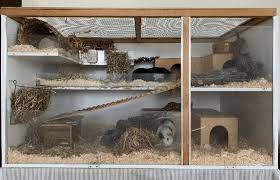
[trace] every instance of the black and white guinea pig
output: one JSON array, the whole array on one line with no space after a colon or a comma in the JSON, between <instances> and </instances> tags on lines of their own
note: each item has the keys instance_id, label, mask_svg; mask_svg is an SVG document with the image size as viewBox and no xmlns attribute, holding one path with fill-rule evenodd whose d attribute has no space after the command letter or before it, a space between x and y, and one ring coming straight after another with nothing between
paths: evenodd
<instances>
[{"instance_id":1,"label":"black and white guinea pig","mask_svg":"<svg viewBox=\"0 0 280 180\"><path fill-rule=\"evenodd\" d=\"M160 143L164 146L171 146L173 143L175 139L176 128L175 127L174 123L171 119L164 117L166 118L159 118L160 124L157 129L157 134L160 140Z\"/></svg>"}]
</instances>

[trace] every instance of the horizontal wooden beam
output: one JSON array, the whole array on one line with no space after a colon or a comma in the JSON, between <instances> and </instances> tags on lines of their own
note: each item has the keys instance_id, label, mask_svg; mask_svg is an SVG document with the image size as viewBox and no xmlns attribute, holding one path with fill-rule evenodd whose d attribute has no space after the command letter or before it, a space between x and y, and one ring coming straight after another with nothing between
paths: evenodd
<instances>
[{"instance_id":1,"label":"horizontal wooden beam","mask_svg":"<svg viewBox=\"0 0 280 180\"><path fill-rule=\"evenodd\" d=\"M81 38L81 40L86 40L84 41L91 40L107 40L111 40L115 43L180 43L181 39L179 38L141 38L137 39L136 37L134 38Z\"/></svg>"},{"instance_id":2,"label":"horizontal wooden beam","mask_svg":"<svg viewBox=\"0 0 280 180\"><path fill-rule=\"evenodd\" d=\"M204 8L200 9L180 8L164 8L160 9L142 8L50 8L28 7L5 7L1 8L1 14L3 14L12 17L26 17L30 16L53 17L86 17L90 16L101 17L133 17L137 16L144 17L179 17L183 16L200 17L248 17L271 16L276 16L277 12L276 8Z\"/></svg>"},{"instance_id":3,"label":"horizontal wooden beam","mask_svg":"<svg viewBox=\"0 0 280 180\"><path fill-rule=\"evenodd\" d=\"M98 38L80 38L83 40L113 40L114 43L180 43L181 41L181 39L179 38L138 38L140 39L134 38ZM193 43L211 43L216 42L220 39L216 38L192 38L191 41Z\"/></svg>"},{"instance_id":4,"label":"horizontal wooden beam","mask_svg":"<svg viewBox=\"0 0 280 180\"><path fill-rule=\"evenodd\" d=\"M191 38L191 42L194 43L211 43L216 42L220 39L219 38L213 37L200 37L202 38L196 37L198 38Z\"/></svg>"},{"instance_id":5,"label":"horizontal wooden beam","mask_svg":"<svg viewBox=\"0 0 280 180\"><path fill-rule=\"evenodd\" d=\"M21 24L23 24L23 21L26 19L23 17L11 17L11 19L12 19L18 23Z\"/></svg>"},{"instance_id":6,"label":"horizontal wooden beam","mask_svg":"<svg viewBox=\"0 0 280 180\"><path fill-rule=\"evenodd\" d=\"M219 41L224 41L230 38L251 28L254 27L259 24L262 23L267 20L271 18L272 17L260 17L256 18L253 18L245 22L228 32L221 36L218 40Z\"/></svg>"}]
</instances>

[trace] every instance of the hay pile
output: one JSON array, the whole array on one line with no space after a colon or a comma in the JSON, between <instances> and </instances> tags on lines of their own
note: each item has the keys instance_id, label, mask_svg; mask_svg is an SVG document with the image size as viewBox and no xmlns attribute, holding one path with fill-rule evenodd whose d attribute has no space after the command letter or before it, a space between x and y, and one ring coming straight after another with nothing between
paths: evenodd
<instances>
[{"instance_id":1,"label":"hay pile","mask_svg":"<svg viewBox=\"0 0 280 180\"><path fill-rule=\"evenodd\" d=\"M90 79L85 75L87 74L74 72L66 71L61 71L63 72L59 72L57 76L58 77L55 77L56 80L61 81L65 81L79 79L86 79L84 80Z\"/></svg>"},{"instance_id":2,"label":"hay pile","mask_svg":"<svg viewBox=\"0 0 280 180\"><path fill-rule=\"evenodd\" d=\"M132 127L127 129L126 130L121 136L119 140L116 144L114 148L119 154L126 153L130 153L134 151L138 151L142 149L146 149L153 148L159 141L156 135L152 133L152 132L145 129Z\"/></svg>"},{"instance_id":3,"label":"hay pile","mask_svg":"<svg viewBox=\"0 0 280 180\"><path fill-rule=\"evenodd\" d=\"M17 44L31 45L35 47L38 47L40 40L47 36L51 37L55 37L57 38L59 33L57 32L55 28L51 26L47 23L43 21L33 18L29 19L23 19L22 23L18 31L17 36Z\"/></svg>"},{"instance_id":4,"label":"hay pile","mask_svg":"<svg viewBox=\"0 0 280 180\"><path fill-rule=\"evenodd\" d=\"M44 88L23 87L12 93L11 97L11 101L12 117L14 119L15 123L27 123L33 121L33 117L34 118L38 116L47 109L50 102L51 94L52 96L52 91L48 89Z\"/></svg>"}]
</instances>

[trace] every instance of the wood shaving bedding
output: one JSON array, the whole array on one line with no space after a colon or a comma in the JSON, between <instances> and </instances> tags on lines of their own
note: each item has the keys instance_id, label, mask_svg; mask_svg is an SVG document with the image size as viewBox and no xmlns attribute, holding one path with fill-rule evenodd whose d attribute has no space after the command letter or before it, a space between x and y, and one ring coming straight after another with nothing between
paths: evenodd
<instances>
[{"instance_id":1,"label":"wood shaving bedding","mask_svg":"<svg viewBox=\"0 0 280 180\"><path fill-rule=\"evenodd\" d=\"M110 150L105 148L104 146L85 143L77 145L72 151L69 147L63 146L59 146L53 147L49 149L45 149L37 150L37 152L33 149L34 153L29 151L33 148L26 145L22 146L17 149L9 148L8 153L8 162L11 163L21 164L28 163L53 163L74 164L72 163L81 164L180 164L180 160L181 158L180 153L173 151L163 152L158 150L152 149L145 149L127 154L117 155L113 154Z\"/></svg>"},{"instance_id":2,"label":"wood shaving bedding","mask_svg":"<svg viewBox=\"0 0 280 180\"><path fill-rule=\"evenodd\" d=\"M218 87L235 88L261 88L265 89L272 88L272 82L269 81L264 78L259 78L259 79L248 81L250 82L231 82L223 85L219 85L213 84L208 86L204 86L202 87L207 87L214 88Z\"/></svg>"},{"instance_id":3,"label":"wood shaving bedding","mask_svg":"<svg viewBox=\"0 0 280 180\"><path fill-rule=\"evenodd\" d=\"M98 143L93 144L87 143L80 143L75 146L74 150L72 150L68 147L64 146L57 146L47 149L43 147L40 149L24 145L17 148L8 148L8 163L18 164L27 163L57 163L74 164L72 163L81 164L165 164L180 165L181 156L178 150L179 145L175 148L169 150L165 150L157 148L151 149L144 149L142 150L120 155L114 154L108 149ZM246 141L241 141L239 144L239 149L235 151L232 151L225 148L203 148L197 145L192 144L192 152L191 165L206 165L237 166L260 165L265 166L272 165L272 157L266 150L249 145Z\"/></svg>"},{"instance_id":4,"label":"wood shaving bedding","mask_svg":"<svg viewBox=\"0 0 280 180\"><path fill-rule=\"evenodd\" d=\"M46 48L40 49L33 47L35 46L29 45L16 45L14 46L8 47L8 52L49 52L47 53L54 52L58 52L58 48Z\"/></svg>"},{"instance_id":5,"label":"wood shaving bedding","mask_svg":"<svg viewBox=\"0 0 280 180\"><path fill-rule=\"evenodd\" d=\"M129 82L125 81L115 82L117 83L112 82L108 82L96 80L80 79L71 79L66 81L64 80L50 80L39 78L37 78L37 82L38 81L40 85L46 86L67 87L107 87L111 88L122 87L150 87L167 86L174 85L174 83L172 82L156 82L140 80L136 80Z\"/></svg>"}]
</instances>

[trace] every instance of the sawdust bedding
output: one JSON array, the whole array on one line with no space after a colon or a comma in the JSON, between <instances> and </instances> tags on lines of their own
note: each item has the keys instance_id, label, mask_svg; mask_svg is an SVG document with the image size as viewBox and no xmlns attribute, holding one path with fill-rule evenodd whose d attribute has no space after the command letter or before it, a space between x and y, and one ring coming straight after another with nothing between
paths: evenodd
<instances>
[{"instance_id":1,"label":"sawdust bedding","mask_svg":"<svg viewBox=\"0 0 280 180\"><path fill-rule=\"evenodd\" d=\"M40 85L46 86L59 87L98 87L115 88L119 88L124 87L122 88L142 87L150 87L148 88L161 86L164 87L168 87L174 85L174 83L172 82L158 82L139 80L128 81L112 82L108 82L100 80L80 79L60 80L50 80L39 78L37 78L37 82L38 81Z\"/></svg>"},{"instance_id":2,"label":"sawdust bedding","mask_svg":"<svg viewBox=\"0 0 280 180\"><path fill-rule=\"evenodd\" d=\"M254 165L265 166L272 165L272 157L271 153L267 152L267 150L250 144L249 142L244 139L240 139L239 141L239 145L237 150L233 150L225 148L217 147L209 147L211 146L202 147L196 144L192 144L192 164L195 165L206 165L229 166L256 166Z\"/></svg>"},{"instance_id":3,"label":"sawdust bedding","mask_svg":"<svg viewBox=\"0 0 280 180\"><path fill-rule=\"evenodd\" d=\"M264 78L260 78L258 79L253 80L246 82L231 82L223 85L219 85L213 84L208 86L204 86L202 87L218 88L216 87L235 88L260 88L267 89L272 88L272 82L271 82Z\"/></svg>"},{"instance_id":4,"label":"sawdust bedding","mask_svg":"<svg viewBox=\"0 0 280 180\"><path fill-rule=\"evenodd\" d=\"M148 149L144 149L139 151L135 151L127 154L115 154L105 147L97 143L78 143L73 150L66 146L57 146L50 148L46 148L42 146L33 147L26 144L16 148L8 148L8 162L11 163L53 163L74 164L72 163L81 164L166 164L179 165L181 159L180 150L180 146L179 144L170 149L162 149L158 148ZM272 156L264 149L252 146L246 141L242 140L239 144L239 150L233 151L223 148L215 148L203 147L193 144L192 147L192 155L191 164L194 165L248 165L272 165Z\"/></svg>"},{"instance_id":5,"label":"sawdust bedding","mask_svg":"<svg viewBox=\"0 0 280 180\"><path fill-rule=\"evenodd\" d=\"M47 48L39 49L31 45L16 45L14 46L8 47L8 52L39 52L54 53L58 52L59 49L57 48Z\"/></svg>"},{"instance_id":6,"label":"sawdust bedding","mask_svg":"<svg viewBox=\"0 0 280 180\"><path fill-rule=\"evenodd\" d=\"M17 163L21 164L26 163L51 163L58 164L56 163L71 164L75 163L78 164L180 164L181 157L179 152L174 150L168 150L162 151L156 148L152 149L145 149L137 151L132 152L127 154L116 154L106 147L99 144L89 143L80 143L76 144L74 149L70 149L69 147L65 146L56 146L51 148L37 147L33 147L26 144L21 146L17 148L9 148L8 153L8 163Z\"/></svg>"}]
</instances>

